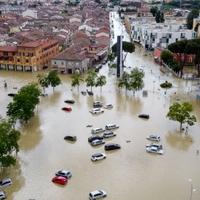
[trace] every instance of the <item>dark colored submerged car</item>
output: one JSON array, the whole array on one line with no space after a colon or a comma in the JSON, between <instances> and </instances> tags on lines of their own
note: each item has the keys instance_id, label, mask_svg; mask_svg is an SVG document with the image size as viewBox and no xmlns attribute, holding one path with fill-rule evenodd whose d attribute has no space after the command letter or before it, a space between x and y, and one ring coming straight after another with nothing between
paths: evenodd
<instances>
[{"instance_id":1,"label":"dark colored submerged car","mask_svg":"<svg viewBox=\"0 0 200 200\"><path fill-rule=\"evenodd\" d=\"M77 140L77 137L76 136L72 136L68 135L69 136L65 136L64 139L69 141L73 141L73 142Z\"/></svg>"},{"instance_id":2,"label":"dark colored submerged car","mask_svg":"<svg viewBox=\"0 0 200 200\"><path fill-rule=\"evenodd\" d=\"M106 151L112 150L119 149L122 147L118 144L112 143L111 143L107 144L104 146L104 148Z\"/></svg>"}]
</instances>

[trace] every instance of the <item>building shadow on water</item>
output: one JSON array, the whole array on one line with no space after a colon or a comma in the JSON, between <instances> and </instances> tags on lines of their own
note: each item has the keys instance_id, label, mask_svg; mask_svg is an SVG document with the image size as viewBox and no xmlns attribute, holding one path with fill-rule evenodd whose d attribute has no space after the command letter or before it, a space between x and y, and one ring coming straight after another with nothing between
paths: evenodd
<instances>
[{"instance_id":1,"label":"building shadow on water","mask_svg":"<svg viewBox=\"0 0 200 200\"><path fill-rule=\"evenodd\" d=\"M25 184L25 179L22 175L20 161L19 157L17 157L18 161L17 159L16 165L2 170L0 173L0 179L5 178L11 178L12 182L12 185L9 186L4 189L7 195L7 199L9 200L13 200L16 192L20 191L21 189Z\"/></svg>"},{"instance_id":2,"label":"building shadow on water","mask_svg":"<svg viewBox=\"0 0 200 200\"><path fill-rule=\"evenodd\" d=\"M35 115L28 123L22 126L20 130L21 134L19 145L20 145L20 149L24 151L28 151L33 149L38 145L42 138L41 129L41 124L40 120L39 115Z\"/></svg>"},{"instance_id":3,"label":"building shadow on water","mask_svg":"<svg viewBox=\"0 0 200 200\"><path fill-rule=\"evenodd\" d=\"M167 142L170 146L179 150L187 151L192 144L193 142L193 140L191 136L187 134L187 136L184 132L180 133L179 131L176 131L172 132L168 132L168 134L166 136L166 140Z\"/></svg>"}]
</instances>

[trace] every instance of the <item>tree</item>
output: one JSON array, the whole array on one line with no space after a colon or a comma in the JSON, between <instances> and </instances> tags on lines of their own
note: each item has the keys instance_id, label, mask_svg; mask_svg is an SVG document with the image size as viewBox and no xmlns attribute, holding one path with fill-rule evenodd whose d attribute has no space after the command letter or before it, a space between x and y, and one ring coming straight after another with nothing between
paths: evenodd
<instances>
[{"instance_id":1,"label":"tree","mask_svg":"<svg viewBox=\"0 0 200 200\"><path fill-rule=\"evenodd\" d=\"M163 52L162 50L161 57L162 61L167 64L168 64L173 61L173 54L168 50L164 50Z\"/></svg>"},{"instance_id":2,"label":"tree","mask_svg":"<svg viewBox=\"0 0 200 200\"><path fill-rule=\"evenodd\" d=\"M159 11L156 13L155 19L157 23L163 23L165 21L163 12Z\"/></svg>"},{"instance_id":3,"label":"tree","mask_svg":"<svg viewBox=\"0 0 200 200\"><path fill-rule=\"evenodd\" d=\"M58 75L58 72L54 70L53 70L49 72L47 78L49 82L49 83L53 88L53 92L54 90L54 88L59 85L61 84L61 80Z\"/></svg>"},{"instance_id":4,"label":"tree","mask_svg":"<svg viewBox=\"0 0 200 200\"><path fill-rule=\"evenodd\" d=\"M18 139L19 141L20 136L20 132L12 128L12 124L8 121L4 119L5 120L1 119L3 120L0 120L0 167L8 167L15 164L16 163L16 159L13 154L18 152L19 150Z\"/></svg>"},{"instance_id":5,"label":"tree","mask_svg":"<svg viewBox=\"0 0 200 200\"><path fill-rule=\"evenodd\" d=\"M180 69L180 76L181 78L183 74L183 70L185 63L185 58L188 51L187 52L187 48L188 40L180 40L182 41L178 41L169 45L168 48L171 52L176 54L177 58L179 59Z\"/></svg>"},{"instance_id":6,"label":"tree","mask_svg":"<svg viewBox=\"0 0 200 200\"><path fill-rule=\"evenodd\" d=\"M38 82L43 89L43 93L45 94L45 88L49 88L48 87L50 84L49 80L47 75L43 75L39 74L38 77Z\"/></svg>"},{"instance_id":7,"label":"tree","mask_svg":"<svg viewBox=\"0 0 200 200\"><path fill-rule=\"evenodd\" d=\"M144 86L144 82L143 80L144 76L144 72L138 69L139 68L135 68L131 71L130 76L130 89L133 90L133 94L136 91L141 90Z\"/></svg>"},{"instance_id":8,"label":"tree","mask_svg":"<svg viewBox=\"0 0 200 200\"><path fill-rule=\"evenodd\" d=\"M133 53L135 51L135 47L134 43L129 42L125 41L123 41L122 46L123 51L127 53L126 54L124 57L123 62L123 64L125 60L128 53ZM116 58L117 52L117 43L115 43L112 47L112 51L114 54Z\"/></svg>"},{"instance_id":9,"label":"tree","mask_svg":"<svg viewBox=\"0 0 200 200\"><path fill-rule=\"evenodd\" d=\"M23 124L23 122L27 122L34 114L34 110L36 106L39 102L39 97L41 93L39 88L37 84L30 84L21 88L18 93L14 96L13 101L8 104L7 109L7 114L11 119L14 123L18 120L20 120Z\"/></svg>"},{"instance_id":10,"label":"tree","mask_svg":"<svg viewBox=\"0 0 200 200\"><path fill-rule=\"evenodd\" d=\"M102 75L101 75L97 77L96 82L96 86L95 84L96 87L100 86L100 90L102 91L102 85L103 87L106 83L106 76Z\"/></svg>"},{"instance_id":11,"label":"tree","mask_svg":"<svg viewBox=\"0 0 200 200\"><path fill-rule=\"evenodd\" d=\"M192 126L196 122L196 118L195 116L190 114L191 113L193 109L191 104L187 102L183 102L182 104L177 102L175 102L170 106L169 111L167 115L167 117L171 120L178 121L180 124L180 132L182 129L182 125L186 123L187 125Z\"/></svg>"},{"instance_id":12,"label":"tree","mask_svg":"<svg viewBox=\"0 0 200 200\"><path fill-rule=\"evenodd\" d=\"M192 54L196 56L195 57L194 63L197 69L198 75L199 77L200 75L200 39L191 39L193 40L188 40L188 42L187 46L186 51L188 54Z\"/></svg>"},{"instance_id":13,"label":"tree","mask_svg":"<svg viewBox=\"0 0 200 200\"><path fill-rule=\"evenodd\" d=\"M123 72L122 76L118 81L118 87L121 88L125 87L127 93L127 89L128 91L130 87L129 88L130 84L129 86L129 80L130 76L127 72Z\"/></svg>"},{"instance_id":14,"label":"tree","mask_svg":"<svg viewBox=\"0 0 200 200\"><path fill-rule=\"evenodd\" d=\"M199 15L199 10L198 9L194 9L188 14L187 19L187 27L188 29L192 29L193 27L193 19L198 17Z\"/></svg>"},{"instance_id":15,"label":"tree","mask_svg":"<svg viewBox=\"0 0 200 200\"><path fill-rule=\"evenodd\" d=\"M92 69L88 71L87 76L85 80L86 84L87 87L91 87L91 92L92 90L92 86L93 88L96 84L96 80L97 74L95 71L95 70Z\"/></svg>"},{"instance_id":16,"label":"tree","mask_svg":"<svg viewBox=\"0 0 200 200\"><path fill-rule=\"evenodd\" d=\"M74 72L76 73L72 75L72 79L71 86L73 87L77 86L78 91L79 90L80 82L84 81L83 80L81 77L80 73L78 72Z\"/></svg>"},{"instance_id":17,"label":"tree","mask_svg":"<svg viewBox=\"0 0 200 200\"><path fill-rule=\"evenodd\" d=\"M158 12L158 7L154 6L155 7L151 7L150 12L152 13L153 17L155 17L157 12Z\"/></svg>"}]
</instances>

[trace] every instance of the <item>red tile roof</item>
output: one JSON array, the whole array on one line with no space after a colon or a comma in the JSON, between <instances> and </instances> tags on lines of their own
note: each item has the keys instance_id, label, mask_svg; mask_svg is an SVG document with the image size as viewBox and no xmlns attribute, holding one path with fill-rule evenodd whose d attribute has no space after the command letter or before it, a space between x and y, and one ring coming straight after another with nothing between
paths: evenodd
<instances>
[{"instance_id":1,"label":"red tile roof","mask_svg":"<svg viewBox=\"0 0 200 200\"><path fill-rule=\"evenodd\" d=\"M15 46L2 46L1 48L0 46L0 51L9 52L16 52L17 51L17 47Z\"/></svg>"},{"instance_id":2,"label":"red tile roof","mask_svg":"<svg viewBox=\"0 0 200 200\"><path fill-rule=\"evenodd\" d=\"M38 47L42 45L43 49L44 48L50 45L58 43L56 40L43 39L41 40L33 41L20 44L20 45L17 46L19 47L30 48L34 48Z\"/></svg>"},{"instance_id":3,"label":"red tile roof","mask_svg":"<svg viewBox=\"0 0 200 200\"><path fill-rule=\"evenodd\" d=\"M79 51L78 53L77 50L72 47L70 48L69 48L55 57L53 58L55 59L62 60L77 61L81 61L85 59L86 58L85 54L86 53L82 51L82 52Z\"/></svg>"}]
</instances>

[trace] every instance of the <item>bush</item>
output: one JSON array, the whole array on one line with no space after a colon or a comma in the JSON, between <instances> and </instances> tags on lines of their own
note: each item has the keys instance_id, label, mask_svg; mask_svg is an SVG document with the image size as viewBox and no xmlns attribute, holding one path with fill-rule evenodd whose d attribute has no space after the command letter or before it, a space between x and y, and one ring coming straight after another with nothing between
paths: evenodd
<instances>
[{"instance_id":1,"label":"bush","mask_svg":"<svg viewBox=\"0 0 200 200\"><path fill-rule=\"evenodd\" d=\"M161 89L162 88L166 88L167 89L172 87L172 83L171 83L167 81L163 82L165 83L160 84Z\"/></svg>"},{"instance_id":2,"label":"bush","mask_svg":"<svg viewBox=\"0 0 200 200\"><path fill-rule=\"evenodd\" d=\"M114 63L109 67L112 68L117 68L117 64L115 63Z\"/></svg>"}]
</instances>

